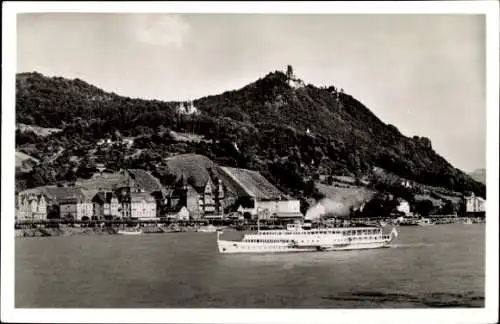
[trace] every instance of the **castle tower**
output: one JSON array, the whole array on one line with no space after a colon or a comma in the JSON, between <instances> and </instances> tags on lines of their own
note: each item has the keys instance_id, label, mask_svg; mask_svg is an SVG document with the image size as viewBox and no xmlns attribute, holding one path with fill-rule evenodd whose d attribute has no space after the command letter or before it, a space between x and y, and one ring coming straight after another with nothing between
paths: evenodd
<instances>
[{"instance_id":1,"label":"castle tower","mask_svg":"<svg viewBox=\"0 0 500 324\"><path fill-rule=\"evenodd\" d=\"M287 69L286 75L288 79L290 79L294 78L293 69L291 65L289 65L288 64Z\"/></svg>"}]
</instances>

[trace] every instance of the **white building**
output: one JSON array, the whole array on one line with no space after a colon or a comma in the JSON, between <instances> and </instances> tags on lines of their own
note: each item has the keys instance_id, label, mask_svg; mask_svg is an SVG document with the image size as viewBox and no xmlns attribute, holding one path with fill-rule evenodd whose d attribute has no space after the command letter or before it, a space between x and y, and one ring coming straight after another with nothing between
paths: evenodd
<instances>
[{"instance_id":1,"label":"white building","mask_svg":"<svg viewBox=\"0 0 500 324\"><path fill-rule=\"evenodd\" d=\"M412 186L410 182L411 181L405 180L401 182L401 185L406 188L412 188Z\"/></svg>"},{"instance_id":2,"label":"white building","mask_svg":"<svg viewBox=\"0 0 500 324\"><path fill-rule=\"evenodd\" d=\"M17 219L22 221L27 220L47 220L47 205L45 196L42 194L29 194L21 195L21 193L18 197L18 212Z\"/></svg>"},{"instance_id":3,"label":"white building","mask_svg":"<svg viewBox=\"0 0 500 324\"><path fill-rule=\"evenodd\" d=\"M151 219L156 218L156 200L149 193L143 192L130 192L130 210L131 210L130 214L131 218L142 219Z\"/></svg>"},{"instance_id":4,"label":"white building","mask_svg":"<svg viewBox=\"0 0 500 324\"><path fill-rule=\"evenodd\" d=\"M128 148L132 147L132 146L134 143L134 139L132 138L125 138L122 140L122 144L128 147Z\"/></svg>"},{"instance_id":5,"label":"white building","mask_svg":"<svg viewBox=\"0 0 500 324\"><path fill-rule=\"evenodd\" d=\"M197 114L199 112L197 108L194 106L192 101L188 101L188 104L180 103L177 108L178 113L182 114L187 115Z\"/></svg>"},{"instance_id":6,"label":"white building","mask_svg":"<svg viewBox=\"0 0 500 324\"><path fill-rule=\"evenodd\" d=\"M220 175L229 191L233 191L234 195L247 200L246 204L240 204L237 210L240 214L249 215L253 218L259 217L266 218L280 217L287 218L303 216L300 211L300 201L295 199L288 199L274 186L258 172L250 170L225 167L220 167Z\"/></svg>"},{"instance_id":7,"label":"white building","mask_svg":"<svg viewBox=\"0 0 500 324\"><path fill-rule=\"evenodd\" d=\"M249 213L253 216L260 215L262 220L268 218L291 217L295 217L302 216L300 209L300 200L255 200L253 207L245 208L239 205L238 212L243 213Z\"/></svg>"},{"instance_id":8,"label":"white building","mask_svg":"<svg viewBox=\"0 0 500 324\"><path fill-rule=\"evenodd\" d=\"M470 196L466 196L464 197L465 203L465 211L474 213L475 212L485 212L486 210L486 201L482 197L478 197L473 194L472 192Z\"/></svg>"}]
</instances>

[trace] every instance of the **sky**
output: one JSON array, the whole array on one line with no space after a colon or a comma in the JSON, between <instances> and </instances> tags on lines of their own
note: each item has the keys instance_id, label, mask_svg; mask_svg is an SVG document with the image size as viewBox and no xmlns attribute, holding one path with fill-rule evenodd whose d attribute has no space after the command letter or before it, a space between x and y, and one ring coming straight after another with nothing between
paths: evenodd
<instances>
[{"instance_id":1,"label":"sky","mask_svg":"<svg viewBox=\"0 0 500 324\"><path fill-rule=\"evenodd\" d=\"M153 14L57 13L33 13L17 15L17 72L39 72L45 75L81 79L108 91L131 97L165 100L188 100L240 88L275 70L285 70L288 64L293 66L295 74L306 82L319 86L334 85L362 102L384 122L395 125L405 136L425 136L431 140L433 148L454 166L468 172L486 166L485 16L468 14L385 15L339 14L306 15L264 14Z\"/></svg>"}]
</instances>

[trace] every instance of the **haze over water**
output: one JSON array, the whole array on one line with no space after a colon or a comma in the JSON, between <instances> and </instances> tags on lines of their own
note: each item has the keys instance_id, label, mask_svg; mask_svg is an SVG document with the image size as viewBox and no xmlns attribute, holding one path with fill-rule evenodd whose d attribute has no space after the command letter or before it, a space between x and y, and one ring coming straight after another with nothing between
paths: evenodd
<instances>
[{"instance_id":1,"label":"haze over water","mask_svg":"<svg viewBox=\"0 0 500 324\"><path fill-rule=\"evenodd\" d=\"M197 233L157 234L137 236L84 236L16 239L15 290L15 307L58 308L294 308L386 308L457 307L484 307L485 261L485 224L466 225L457 224L422 227L403 227L392 248L375 250L316 253L241 255L217 255L215 233ZM243 235L238 232L227 232L222 236L229 239Z\"/></svg>"}]
</instances>

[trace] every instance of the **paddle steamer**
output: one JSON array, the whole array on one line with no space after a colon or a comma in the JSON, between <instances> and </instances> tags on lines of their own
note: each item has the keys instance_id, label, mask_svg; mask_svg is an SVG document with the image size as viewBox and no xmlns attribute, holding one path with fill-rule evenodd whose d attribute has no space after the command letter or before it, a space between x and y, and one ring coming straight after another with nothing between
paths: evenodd
<instances>
[{"instance_id":1,"label":"paddle steamer","mask_svg":"<svg viewBox=\"0 0 500 324\"><path fill-rule=\"evenodd\" d=\"M398 233L394 226L389 234L384 234L382 227L354 227L332 228L311 228L310 225L296 223L294 224L288 224L285 230L259 230L253 234L246 234L241 241L220 240L221 231L217 231L217 244L219 253L274 253L297 252L308 252L347 250L370 249L388 247L393 239L397 237Z\"/></svg>"}]
</instances>

